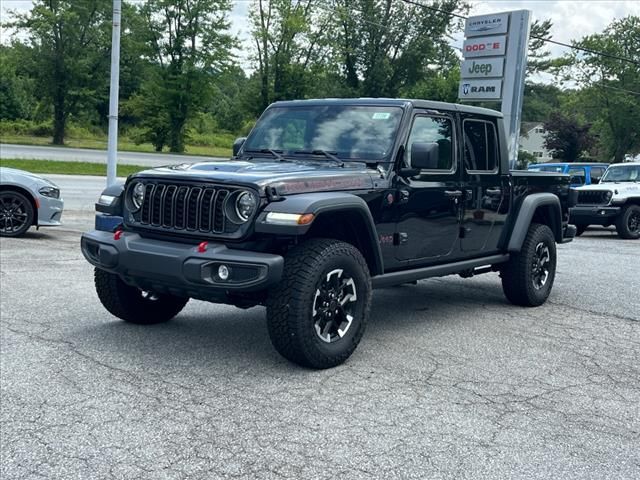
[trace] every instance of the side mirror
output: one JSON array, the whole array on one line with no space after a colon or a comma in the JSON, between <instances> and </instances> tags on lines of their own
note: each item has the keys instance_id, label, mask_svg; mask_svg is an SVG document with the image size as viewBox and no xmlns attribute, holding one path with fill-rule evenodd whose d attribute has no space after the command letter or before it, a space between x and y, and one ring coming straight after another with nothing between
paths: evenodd
<instances>
[{"instance_id":1,"label":"side mirror","mask_svg":"<svg viewBox=\"0 0 640 480\"><path fill-rule=\"evenodd\" d=\"M436 143L428 143L416 142L411 145L410 163L412 168L418 169L431 170L438 168L439 152L439 145Z\"/></svg>"},{"instance_id":2,"label":"side mirror","mask_svg":"<svg viewBox=\"0 0 640 480\"><path fill-rule=\"evenodd\" d=\"M246 137L239 137L234 141L232 149L234 158L236 156L237 156L245 141L246 141Z\"/></svg>"}]
</instances>

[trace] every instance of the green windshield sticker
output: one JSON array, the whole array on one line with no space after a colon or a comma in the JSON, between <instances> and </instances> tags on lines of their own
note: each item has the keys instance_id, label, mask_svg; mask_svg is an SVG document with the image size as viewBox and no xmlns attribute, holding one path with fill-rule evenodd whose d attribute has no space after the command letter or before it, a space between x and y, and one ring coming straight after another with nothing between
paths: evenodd
<instances>
[{"instance_id":1,"label":"green windshield sticker","mask_svg":"<svg viewBox=\"0 0 640 480\"><path fill-rule=\"evenodd\" d=\"M390 118L391 116L392 115L388 112L377 112L375 113L374 113L372 118L375 120L386 120Z\"/></svg>"}]
</instances>

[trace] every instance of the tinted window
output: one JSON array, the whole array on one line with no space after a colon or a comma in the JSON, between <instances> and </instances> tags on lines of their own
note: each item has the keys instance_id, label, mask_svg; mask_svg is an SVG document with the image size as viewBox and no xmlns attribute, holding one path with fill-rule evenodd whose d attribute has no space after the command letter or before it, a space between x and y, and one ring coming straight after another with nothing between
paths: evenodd
<instances>
[{"instance_id":1,"label":"tinted window","mask_svg":"<svg viewBox=\"0 0 640 480\"><path fill-rule=\"evenodd\" d=\"M339 105L320 105L299 107L273 107L266 111L244 144L243 150L252 150L271 149L291 153L300 150L308 151L321 150L332 152L341 158L358 158L376 160L388 157L393 147L396 134L403 111L398 107L378 107Z\"/></svg>"},{"instance_id":2,"label":"tinted window","mask_svg":"<svg viewBox=\"0 0 640 480\"><path fill-rule=\"evenodd\" d=\"M449 171L453 170L452 131L452 123L450 119L438 117L419 116L414 119L407 147L407 164L411 167L411 156L412 146L417 143L426 144L436 144L438 147L438 155L437 170L444 170Z\"/></svg>"},{"instance_id":3,"label":"tinted window","mask_svg":"<svg viewBox=\"0 0 640 480\"><path fill-rule=\"evenodd\" d=\"M492 171L496 170L498 163L498 152L496 143L497 141L494 125L487 122L479 121L465 120L463 123L464 134L465 168L472 171Z\"/></svg>"},{"instance_id":4,"label":"tinted window","mask_svg":"<svg viewBox=\"0 0 640 480\"><path fill-rule=\"evenodd\" d=\"M591 182L594 183L598 183L602 177L605 171L605 167L592 167L591 170Z\"/></svg>"},{"instance_id":5,"label":"tinted window","mask_svg":"<svg viewBox=\"0 0 640 480\"><path fill-rule=\"evenodd\" d=\"M575 168L575 167L569 169L568 173L571 178L571 184L577 184L581 185L585 184L585 179L586 177L584 168Z\"/></svg>"}]
</instances>

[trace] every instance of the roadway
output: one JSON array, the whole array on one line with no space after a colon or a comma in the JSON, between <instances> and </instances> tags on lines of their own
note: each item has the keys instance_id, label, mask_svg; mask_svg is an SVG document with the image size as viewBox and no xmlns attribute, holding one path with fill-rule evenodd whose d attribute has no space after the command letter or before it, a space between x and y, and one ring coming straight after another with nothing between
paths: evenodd
<instances>
[{"instance_id":1,"label":"roadway","mask_svg":"<svg viewBox=\"0 0 640 480\"><path fill-rule=\"evenodd\" d=\"M107 150L101 150L46 146L37 146L6 144L0 144L0 158L31 159L100 163L106 163L107 157ZM218 157L209 157L181 154L135 152L123 152L118 152L118 164L124 164L146 166L159 166L178 163L190 163L209 160L223 160Z\"/></svg>"}]
</instances>

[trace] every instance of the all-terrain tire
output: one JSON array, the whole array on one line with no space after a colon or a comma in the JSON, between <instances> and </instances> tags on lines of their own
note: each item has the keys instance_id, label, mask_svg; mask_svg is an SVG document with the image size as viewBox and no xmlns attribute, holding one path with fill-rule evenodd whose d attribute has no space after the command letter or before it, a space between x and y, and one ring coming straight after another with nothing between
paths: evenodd
<instances>
[{"instance_id":1,"label":"all-terrain tire","mask_svg":"<svg viewBox=\"0 0 640 480\"><path fill-rule=\"evenodd\" d=\"M363 335L370 310L372 286L368 266L360 251L351 244L331 239L312 239L292 249L286 256L283 277L280 283L270 291L267 303L267 321L270 338L277 351L285 358L304 367L322 369L334 367L344 362L355 350ZM343 308L338 315L338 299L331 300L331 291L342 291ZM326 319L333 314L335 306L335 324ZM345 320L349 315L352 319L349 323ZM343 285L334 288L333 283Z\"/></svg>"},{"instance_id":2,"label":"all-terrain tire","mask_svg":"<svg viewBox=\"0 0 640 480\"><path fill-rule=\"evenodd\" d=\"M501 269L502 285L504 293L508 300L515 305L532 307L541 305L545 303L550 293L555 279L557 256L555 239L552 231L547 225L532 223L525 238L521 251L512 255L510 259Z\"/></svg>"},{"instance_id":3,"label":"all-terrain tire","mask_svg":"<svg viewBox=\"0 0 640 480\"><path fill-rule=\"evenodd\" d=\"M636 205L627 205L616 219L616 230L619 236L624 239L636 239L640 238L640 206Z\"/></svg>"},{"instance_id":4,"label":"all-terrain tire","mask_svg":"<svg viewBox=\"0 0 640 480\"><path fill-rule=\"evenodd\" d=\"M584 234L585 232L589 227L589 225L581 224L579 224L575 226L577 230L575 236L578 237Z\"/></svg>"},{"instance_id":5,"label":"all-terrain tire","mask_svg":"<svg viewBox=\"0 0 640 480\"><path fill-rule=\"evenodd\" d=\"M113 315L129 323L148 325L165 322L176 316L184 307L189 299L165 294L155 294L148 292L144 292L123 282L118 275L96 268L94 274L96 291L103 306Z\"/></svg>"}]
</instances>

